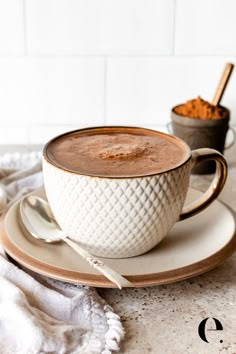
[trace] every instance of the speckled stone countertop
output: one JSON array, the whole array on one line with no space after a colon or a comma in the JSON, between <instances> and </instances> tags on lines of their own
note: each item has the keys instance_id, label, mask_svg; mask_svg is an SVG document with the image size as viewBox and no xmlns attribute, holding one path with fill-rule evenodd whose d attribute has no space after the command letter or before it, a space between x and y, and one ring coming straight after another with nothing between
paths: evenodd
<instances>
[{"instance_id":1,"label":"speckled stone countertop","mask_svg":"<svg viewBox=\"0 0 236 354\"><path fill-rule=\"evenodd\" d=\"M125 289L121 291L113 289L99 289L100 294L111 304L116 312L121 316L126 333L125 339L121 347L121 353L144 354L148 353L159 354L181 354L185 353L198 354L236 353L236 253L215 269L204 274L181 282L153 287ZM236 145L225 153L229 168L229 176L220 198L236 211ZM208 332L208 343L201 340L198 334L198 325L206 317L219 319L223 326L223 330ZM191 179L191 186L200 190L205 190L213 176L201 176L193 175ZM214 320L208 320L213 322L212 327L214 329Z\"/></svg>"}]
</instances>

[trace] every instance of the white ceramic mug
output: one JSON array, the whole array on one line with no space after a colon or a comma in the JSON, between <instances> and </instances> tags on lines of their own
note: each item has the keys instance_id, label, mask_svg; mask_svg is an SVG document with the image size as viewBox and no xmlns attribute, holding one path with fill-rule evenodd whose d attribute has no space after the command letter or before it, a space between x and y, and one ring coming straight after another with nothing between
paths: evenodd
<instances>
[{"instance_id":1,"label":"white ceramic mug","mask_svg":"<svg viewBox=\"0 0 236 354\"><path fill-rule=\"evenodd\" d=\"M50 160L47 151L50 144L55 138L45 145L43 155L43 170L45 187L48 200L57 221L64 232L92 254L105 257L115 258L132 257L146 252L158 244L167 234L177 220L181 220L191 216L203 210L218 196L224 185L227 175L227 164L222 154L212 149L200 149L191 151L187 144L177 137L171 136L186 152L186 159L176 167L154 175L147 175L140 177L104 177L83 175L61 166ZM183 208L189 185L190 170L199 162L209 160L215 160L217 168L212 184L202 197L192 204ZM107 134L119 131L126 133L131 131L137 134L151 132L165 138L170 135L142 128L126 127L94 127L94 132L103 131Z\"/></svg>"}]
</instances>

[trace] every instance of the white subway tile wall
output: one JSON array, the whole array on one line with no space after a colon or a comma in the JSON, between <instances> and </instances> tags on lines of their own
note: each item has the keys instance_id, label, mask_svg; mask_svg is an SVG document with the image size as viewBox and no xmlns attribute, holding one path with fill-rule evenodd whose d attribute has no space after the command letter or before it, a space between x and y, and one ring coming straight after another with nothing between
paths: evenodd
<instances>
[{"instance_id":1,"label":"white subway tile wall","mask_svg":"<svg viewBox=\"0 0 236 354\"><path fill-rule=\"evenodd\" d=\"M66 132L75 130L79 128L84 128L86 124L78 124L74 125L70 124L66 125L57 125L53 125L37 126L33 126L29 128L29 144L32 145L37 144L41 144L48 141L56 136L57 136Z\"/></svg>"},{"instance_id":2,"label":"white subway tile wall","mask_svg":"<svg viewBox=\"0 0 236 354\"><path fill-rule=\"evenodd\" d=\"M171 54L173 43L173 28L174 2L171 0L139 0L26 0L26 24L28 31L28 50L30 54L39 55L116 55L124 54L131 55L155 54L160 55L167 54Z\"/></svg>"},{"instance_id":3,"label":"white subway tile wall","mask_svg":"<svg viewBox=\"0 0 236 354\"><path fill-rule=\"evenodd\" d=\"M16 144L25 145L27 144L28 140L28 131L26 127L21 125L17 122L14 124L10 125L0 126L0 145ZM3 120L0 121L3 122Z\"/></svg>"},{"instance_id":4,"label":"white subway tile wall","mask_svg":"<svg viewBox=\"0 0 236 354\"><path fill-rule=\"evenodd\" d=\"M176 13L175 50L177 55L230 55L236 55L236 41L235 37L236 33L236 23L235 18L236 8L236 4L235 0L177 0Z\"/></svg>"},{"instance_id":5,"label":"white subway tile wall","mask_svg":"<svg viewBox=\"0 0 236 354\"><path fill-rule=\"evenodd\" d=\"M196 97L199 95L210 101L212 100L225 62L232 61L233 58L226 57L216 58L200 57L196 58L174 57L163 57L161 58L112 58L108 60L107 77L107 96L106 123L141 125L145 124L153 127L166 125L170 118L171 109L176 105L184 102L188 99ZM230 80L222 102L228 107L236 106L236 73Z\"/></svg>"},{"instance_id":6,"label":"white subway tile wall","mask_svg":"<svg viewBox=\"0 0 236 354\"><path fill-rule=\"evenodd\" d=\"M0 0L0 144L43 144L55 135L81 127L114 124L145 126L166 131L166 125L170 119L170 111L173 106L200 95L211 102L226 61L236 63L236 23L234 19L236 11L236 0L230 0L7 0ZM231 109L231 124L236 124L236 67L221 103Z\"/></svg>"},{"instance_id":7,"label":"white subway tile wall","mask_svg":"<svg viewBox=\"0 0 236 354\"><path fill-rule=\"evenodd\" d=\"M26 125L43 124L73 124L77 123L92 124L102 124L104 115L104 59L100 58L79 58L75 60L74 58L39 58L24 57L10 60L4 59L0 59L0 116L3 123L9 123L12 127L16 121Z\"/></svg>"},{"instance_id":8,"label":"white subway tile wall","mask_svg":"<svg viewBox=\"0 0 236 354\"><path fill-rule=\"evenodd\" d=\"M15 56L24 55L24 24L23 11L24 9L23 4L23 0L0 0L0 56Z\"/></svg>"}]
</instances>

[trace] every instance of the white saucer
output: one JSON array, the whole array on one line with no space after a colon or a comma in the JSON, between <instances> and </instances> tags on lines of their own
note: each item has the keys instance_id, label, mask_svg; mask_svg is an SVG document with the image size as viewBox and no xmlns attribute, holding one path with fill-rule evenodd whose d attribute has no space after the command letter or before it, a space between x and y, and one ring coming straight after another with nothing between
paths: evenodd
<instances>
[{"instance_id":1,"label":"white saucer","mask_svg":"<svg viewBox=\"0 0 236 354\"><path fill-rule=\"evenodd\" d=\"M121 259L103 259L107 264L128 278L134 286L149 286L173 282L188 278L205 272L213 268L222 262L236 250L235 215L226 205L217 200L205 210L192 218L176 223L172 230L159 245L146 254L131 258ZM26 236L19 226L17 214L19 201L9 209L1 223L0 239L7 253L19 263L36 272L52 278L73 283L102 287L113 287L114 285L102 275L101 275L64 243L51 245ZM187 203L201 196L202 192L190 188L187 199ZM45 198L45 190L39 190L31 193Z\"/></svg>"}]
</instances>

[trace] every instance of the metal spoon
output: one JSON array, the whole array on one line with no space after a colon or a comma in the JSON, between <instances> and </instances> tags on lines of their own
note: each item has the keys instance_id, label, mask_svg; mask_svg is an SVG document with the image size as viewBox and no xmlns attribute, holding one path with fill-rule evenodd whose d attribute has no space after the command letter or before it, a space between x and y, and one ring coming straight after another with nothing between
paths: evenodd
<instances>
[{"instance_id":1,"label":"metal spoon","mask_svg":"<svg viewBox=\"0 0 236 354\"><path fill-rule=\"evenodd\" d=\"M44 241L48 243L65 242L72 248L84 259L92 266L96 269L112 282L116 284L119 289L123 287L128 287L132 285L128 280L109 267L100 260L95 257L89 253L78 244L67 237L60 228L55 219L50 208L49 204L44 200L36 196L27 196L22 199L19 206L20 217L22 222L26 229L33 237Z\"/></svg>"}]
</instances>

